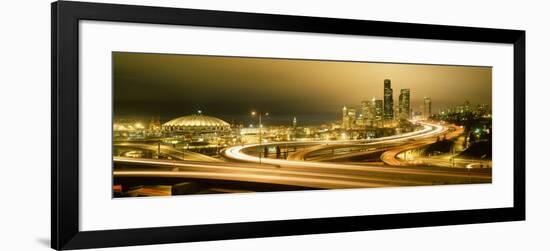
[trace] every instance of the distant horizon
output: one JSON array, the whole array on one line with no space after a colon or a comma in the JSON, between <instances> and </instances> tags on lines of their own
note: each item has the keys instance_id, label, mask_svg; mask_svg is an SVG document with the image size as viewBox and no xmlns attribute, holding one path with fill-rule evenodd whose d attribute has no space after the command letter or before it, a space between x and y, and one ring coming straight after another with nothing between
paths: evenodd
<instances>
[{"instance_id":1,"label":"distant horizon","mask_svg":"<svg viewBox=\"0 0 550 251\"><path fill-rule=\"evenodd\" d=\"M398 107L400 89L411 89L411 107L413 111L421 111L424 96L432 99L432 114L442 108L463 104L466 99L473 105L486 104L492 108L492 67L358 62L313 60L309 59L284 59L214 56L113 52L113 76L114 118L141 118L145 120L154 116L167 121L174 118L194 114L201 109L204 115L217 117L228 122L237 121L247 124L254 120L249 115L252 110L271 113L265 121L280 125L290 123L295 115L299 124L317 124L334 122L341 118L341 107L355 107L359 114L362 101L374 99L383 100L383 79L390 79L392 83L394 107Z\"/></svg>"},{"instance_id":2,"label":"distant horizon","mask_svg":"<svg viewBox=\"0 0 550 251\"><path fill-rule=\"evenodd\" d=\"M177 118L184 116L197 115L199 110L201 111L201 115L215 117L223 120L231 124L240 124L247 125L251 123L257 123L258 119L249 115L253 111L258 111L253 109L246 111L241 115L211 114L201 108L187 113L175 114L171 116L152 115L148 116L140 115L132 115L114 116L114 120L138 120L144 122L148 122L153 118L159 117L161 124ZM310 126L315 125L320 125L330 123L335 123L341 120L341 109L343 106L334 112L328 112L324 115L318 115L318 116L305 114L288 116L281 114L273 114L272 112L267 116L263 116L263 124L267 126L274 125L272 126L291 125L294 117L296 117L299 125L306 125ZM360 106L355 106L345 105L345 106L349 108L351 107L357 109L357 113L360 114ZM470 103L474 109L477 106L482 104ZM462 103L451 106L452 107L462 105L463 103ZM431 114L438 113L434 109ZM487 104L490 110L492 105ZM420 109L412 111L421 111Z\"/></svg>"}]
</instances>

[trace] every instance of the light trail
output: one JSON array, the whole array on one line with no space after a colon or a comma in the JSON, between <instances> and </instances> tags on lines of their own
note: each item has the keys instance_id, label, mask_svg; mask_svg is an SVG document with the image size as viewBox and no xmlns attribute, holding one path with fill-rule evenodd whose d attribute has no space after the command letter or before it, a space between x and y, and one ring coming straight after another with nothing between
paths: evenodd
<instances>
[{"instance_id":1,"label":"light trail","mask_svg":"<svg viewBox=\"0 0 550 251\"><path fill-rule=\"evenodd\" d=\"M436 142L436 140L432 138L427 138L412 144L410 144L394 148L390 150L383 153L380 158L383 162L389 165L394 166L407 166L412 164L406 161L402 161L396 157L401 153L406 151L423 147L432 144ZM457 137L463 133L464 129L457 127L455 131L451 133L448 137L450 139ZM412 163L415 164L421 164L419 163Z\"/></svg>"},{"instance_id":2,"label":"light trail","mask_svg":"<svg viewBox=\"0 0 550 251\"><path fill-rule=\"evenodd\" d=\"M473 177L477 183L484 183L491 182L491 175L486 173L466 172L459 170L442 170L395 167L387 167L302 161L263 158L262 162L269 165L260 165L258 157L245 154L242 150L260 145L258 144L230 147L224 151L225 156L248 163L185 161L153 159L142 159L114 157L115 164L122 168L115 169L113 173L115 178L182 178L222 180L261 183L279 185L286 185L322 189L383 187L392 186L408 186L471 183ZM368 144L376 144L402 141L412 139L417 139L414 143L418 143L432 140L434 136L447 132L447 128L440 125L422 123L424 128L416 132L370 140L339 141L338 144L350 144L350 142L362 142ZM272 144L302 144L305 142L277 142ZM326 144L326 141L319 141Z\"/></svg>"},{"instance_id":3,"label":"light trail","mask_svg":"<svg viewBox=\"0 0 550 251\"><path fill-rule=\"evenodd\" d=\"M384 167L363 165L359 166L350 164L327 163L310 161L303 161L287 160L267 158L262 158L262 163L281 167L292 168L300 167L305 168L349 170L355 170L390 173L406 175L417 175L440 176L442 175L450 177L471 177L470 174L460 173L456 173L445 171L426 170L414 169L405 169L398 167ZM424 126L424 130L398 135L379 138L377 141L369 144L391 143L412 139L426 139L446 133L448 129L441 125L424 122L418 122ZM230 147L224 151L226 157L242 161L254 163L259 163L259 157L248 155L243 152L244 149L258 146L261 144L250 144L250 145ZM350 142L359 142L365 140L355 140L353 141L340 141L340 143L347 144ZM478 175L477 178L483 179L487 179L487 175ZM275 144L281 144L296 143L298 142L284 142ZM321 141L320 142L326 143L329 141Z\"/></svg>"},{"instance_id":4,"label":"light trail","mask_svg":"<svg viewBox=\"0 0 550 251\"><path fill-rule=\"evenodd\" d=\"M141 177L178 178L187 178L210 179L227 180L253 182L285 185L300 186L314 188L328 189L341 188L378 187L391 186L378 183L357 182L335 179L328 179L309 177L300 177L286 176L268 175L252 174L230 173L200 172L181 171L177 172L167 171L115 171L114 174L117 177Z\"/></svg>"},{"instance_id":5,"label":"light trail","mask_svg":"<svg viewBox=\"0 0 550 251\"><path fill-rule=\"evenodd\" d=\"M114 178L184 178L223 180L273 184L297 186L322 189L351 188L360 188L398 186L414 186L439 184L433 182L433 177L438 177L439 183L461 183L468 179L474 178L482 182L490 182L490 176L484 174L450 171L422 170L401 168L373 167L337 165L331 168L321 167L310 167L306 168L291 166L282 169L265 165L234 163L212 163L143 159L121 158L116 157L115 164L127 167L122 169L117 169L113 172Z\"/></svg>"},{"instance_id":6,"label":"light trail","mask_svg":"<svg viewBox=\"0 0 550 251\"><path fill-rule=\"evenodd\" d=\"M161 152L180 159L191 160L195 161L216 162L222 162L221 160L205 155L191 151L185 150L181 150L168 146L164 145L160 145ZM140 143L126 142L117 142L112 145L118 147L126 147L134 149L142 149L156 152L160 147L157 145L152 145Z\"/></svg>"},{"instance_id":7,"label":"light trail","mask_svg":"<svg viewBox=\"0 0 550 251\"><path fill-rule=\"evenodd\" d=\"M238 174L237 177L246 179L246 175L252 174L256 175L277 176L301 177L331 180L351 181L365 185L369 187L380 186L381 184L406 185L426 185L429 183L416 181L405 181L383 178L367 177L345 172L338 170L331 172L312 172L312 170L301 170L297 169L293 170L271 169L264 166L252 164L226 163L213 163L173 161L145 159L127 158L115 157L115 163L124 164L135 164L147 166L158 166L172 169L171 173L178 173L182 176L189 177L197 177L205 173L215 173L221 175L202 175L203 178L223 177L226 174L233 175ZM162 170L150 170L149 173L156 173L161 176L166 172ZM124 171L126 175L134 171ZM123 174L119 171L115 171L115 174ZM136 175L140 175L141 171L137 171ZM189 174L193 175L187 176Z\"/></svg>"},{"instance_id":8,"label":"light trail","mask_svg":"<svg viewBox=\"0 0 550 251\"><path fill-rule=\"evenodd\" d=\"M326 144L346 144L364 142L370 142L366 144L370 144L391 143L410 139L428 137L439 134L446 131L447 129L441 125L419 122L425 127L421 130L403 134L379 138L375 140L350 140L333 142L335 141L311 141L311 143ZM351 166L350 165L316 162L311 162L291 160L286 160L266 158L262 158L262 163L280 166L292 166L317 167ZM244 153L244 149L252 148L260 146L260 144L248 144L250 145L238 146L234 146L226 149L222 152L227 158L248 162L259 163L260 158L256 156L252 156ZM289 145L302 143L304 142L298 142L293 141L289 142L277 142L269 144L261 144L261 146L278 145Z\"/></svg>"}]
</instances>

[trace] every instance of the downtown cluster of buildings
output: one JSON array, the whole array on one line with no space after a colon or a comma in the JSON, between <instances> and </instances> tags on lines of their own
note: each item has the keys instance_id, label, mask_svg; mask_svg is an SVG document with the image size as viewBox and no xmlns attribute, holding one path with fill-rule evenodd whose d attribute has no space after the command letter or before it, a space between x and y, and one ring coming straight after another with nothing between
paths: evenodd
<instances>
[{"instance_id":1,"label":"downtown cluster of buildings","mask_svg":"<svg viewBox=\"0 0 550 251\"><path fill-rule=\"evenodd\" d=\"M488 104L482 104L472 105L469 101L465 100L463 104L442 108L435 114L432 116L436 119L446 121L458 124L461 124L465 121L474 120L485 119L490 121L492 112Z\"/></svg>"},{"instance_id":2,"label":"downtown cluster of buildings","mask_svg":"<svg viewBox=\"0 0 550 251\"><path fill-rule=\"evenodd\" d=\"M411 107L411 100L410 89L401 89L397 106L394 105L393 92L391 85L391 80L387 79L384 82L383 100L377 99L362 101L359 111L352 107L342 107L342 122L335 121L313 126L299 126L296 117L293 117L291 124L278 126L273 125L265 127L261 122L261 117L255 125L245 126L241 124L231 124L221 119L203 114L200 110L195 114L180 117L161 123L158 117L152 118L148 125L134 120L116 120L113 126L113 135L115 140L169 139L169 141L192 142L199 144L230 145L263 141L316 140L361 139L393 135L414 130L415 126L405 121L414 117ZM424 101L424 110L421 114L426 120L431 114L431 100L428 96Z\"/></svg>"},{"instance_id":3,"label":"downtown cluster of buildings","mask_svg":"<svg viewBox=\"0 0 550 251\"><path fill-rule=\"evenodd\" d=\"M395 126L399 120L406 120L414 118L419 119L428 119L432 113L431 97L424 97L424 102L422 108L422 112L413 113L411 106L411 102L410 89L401 89L399 94L398 105L394 106L393 92L390 79L384 79L383 100L374 98L371 100L362 101L361 106L359 111L352 107L343 106L342 111L342 129L352 129L356 127L395 127Z\"/></svg>"},{"instance_id":4,"label":"downtown cluster of buildings","mask_svg":"<svg viewBox=\"0 0 550 251\"><path fill-rule=\"evenodd\" d=\"M461 105L440 109L438 113L432 113L432 101L430 97L424 97L422 105L418 111L411 110L411 88L400 89L397 101L394 105L394 92L390 78L383 81L383 99L375 99L362 101L359 110L347 105L342 108L341 120L328 122L319 125L307 126L300 126L296 117L287 125L274 126L274 125L266 126L262 124L261 117L255 116L254 119L259 119L258 123L253 123L248 126L241 124L229 123L221 119L203 114L200 110L195 114L180 117L161 123L158 117L152 119L148 124L133 120L116 120L113 126L113 135L115 140L132 140L165 139L171 142L189 142L193 144L222 146L262 142L298 140L329 140L374 138L398 134L416 130L416 125L407 121L413 119L420 120L433 119L451 122L461 125L478 117L489 118L491 113L488 105L479 105L475 107L466 102ZM484 130L491 125L484 125L478 127Z\"/></svg>"}]
</instances>

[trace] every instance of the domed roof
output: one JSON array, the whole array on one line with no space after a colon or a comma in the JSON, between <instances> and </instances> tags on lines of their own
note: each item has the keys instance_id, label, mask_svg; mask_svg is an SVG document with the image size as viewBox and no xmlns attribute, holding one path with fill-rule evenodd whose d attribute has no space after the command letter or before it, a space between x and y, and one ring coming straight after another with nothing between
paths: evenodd
<instances>
[{"instance_id":1,"label":"domed roof","mask_svg":"<svg viewBox=\"0 0 550 251\"><path fill-rule=\"evenodd\" d=\"M178 127L229 127L230 124L218 118L209 116L201 115L193 114L195 115L184 116L171 120L163 124L163 126Z\"/></svg>"}]
</instances>

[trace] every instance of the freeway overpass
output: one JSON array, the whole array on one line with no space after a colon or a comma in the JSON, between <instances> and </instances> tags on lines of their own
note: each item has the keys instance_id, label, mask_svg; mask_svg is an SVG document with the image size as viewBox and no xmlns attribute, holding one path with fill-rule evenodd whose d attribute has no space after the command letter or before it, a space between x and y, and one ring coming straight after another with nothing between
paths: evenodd
<instances>
[{"instance_id":1,"label":"freeway overpass","mask_svg":"<svg viewBox=\"0 0 550 251\"><path fill-rule=\"evenodd\" d=\"M398 186L412 186L446 184L481 183L491 183L491 173L477 172L466 172L461 169L451 169L428 170L409 168L374 167L339 164L328 164L315 167L289 165L284 167L278 167L267 165L236 163L223 162L213 163L186 161L126 158L116 157L113 175L115 179L167 179L184 181L191 180L207 180L230 181L303 187L305 189L325 189L364 188Z\"/></svg>"},{"instance_id":2,"label":"freeway overpass","mask_svg":"<svg viewBox=\"0 0 550 251\"><path fill-rule=\"evenodd\" d=\"M221 162L221 160L205 155L191 151L186 150L182 150L176 149L172 147L163 145L157 146L159 145L154 145L141 143L125 142L117 142L113 143L113 147L124 147L134 149L139 149L143 150L154 151L154 152L158 151L160 146L160 152L180 160L200 161L211 162Z\"/></svg>"},{"instance_id":3,"label":"freeway overpass","mask_svg":"<svg viewBox=\"0 0 550 251\"><path fill-rule=\"evenodd\" d=\"M332 141L309 141L306 143L312 146L292 154L289 159L282 159L262 158L258 156L253 156L245 153L250 149L280 145L283 146L304 145L306 142L275 142L264 144L252 144L241 146L234 146L223 150L222 154L227 158L239 161L257 163L261 163L282 166L292 165L309 166L313 166L326 165L326 163L303 161L307 155L319 150L328 149L336 147L347 147L353 145L380 145L391 144L413 140L429 138L446 133L448 129L446 127L436 124L421 122L424 128L421 130L403 134L373 139L352 140Z\"/></svg>"},{"instance_id":4,"label":"freeway overpass","mask_svg":"<svg viewBox=\"0 0 550 251\"><path fill-rule=\"evenodd\" d=\"M404 149L394 145L406 142L406 147L418 147L433 141L438 136L449 133L448 128L435 124L423 123L424 129L415 132L370 140L350 140L334 142L319 141L297 142L276 142L262 145L273 146L279 144L295 146L308 146L293 154L289 159L262 158L262 164L259 163L259 157L246 154L246 150L261 147L257 144L230 147L222 151L222 155L237 162L222 162L217 159L198 154L194 155L190 152L181 152L167 146L160 150L173 155L184 154L186 160L141 159L133 158L115 157L113 175L115 180L129 182L133 180L142 181L146 180L178 182L193 181L226 182L233 182L239 184L261 184L270 186L267 190L272 191L287 190L290 186L293 190L308 189L327 189L360 188L454 184L475 183L490 183L492 179L490 170L445 168L440 167L424 168L408 167L404 165L396 164L400 167L375 166L341 163L332 163L313 161L302 161L311 153L336 147L347 147L359 145L371 147L380 150L380 146L392 147L390 150L384 148L386 161L399 161L394 157ZM157 146L129 144L123 146L147 149L155 148Z\"/></svg>"}]
</instances>

